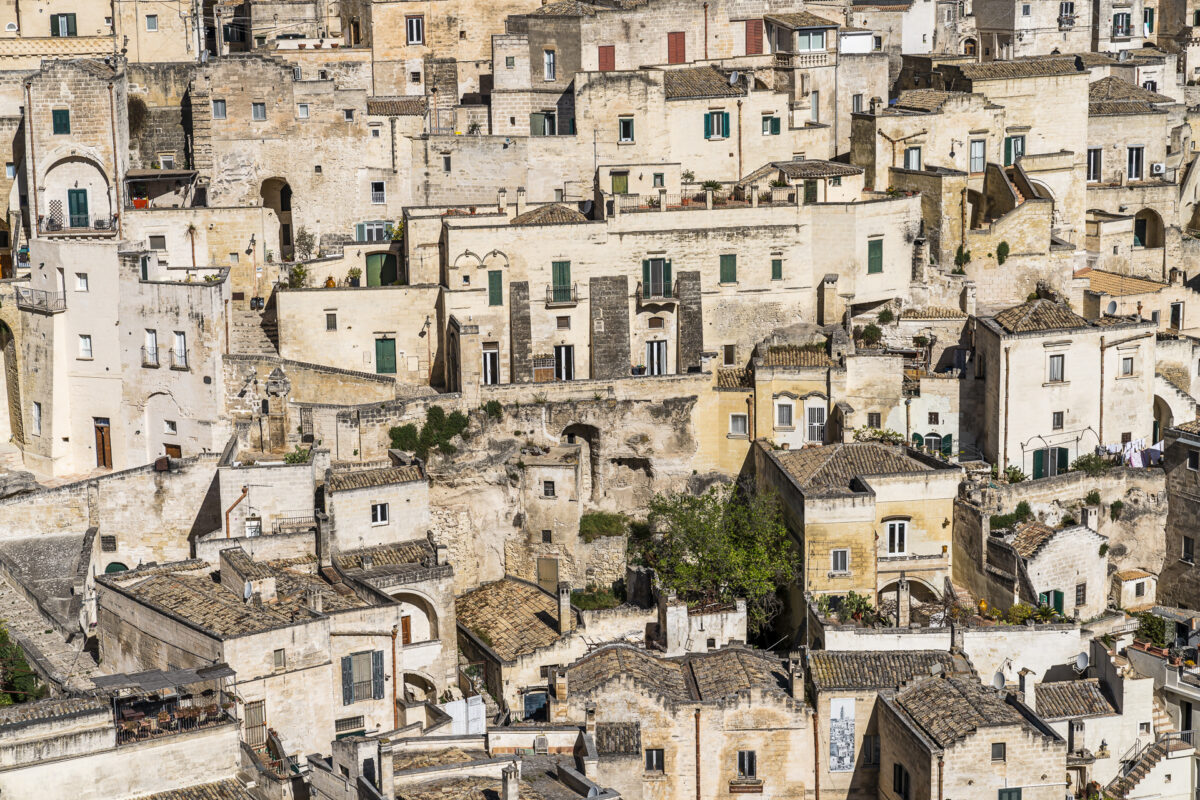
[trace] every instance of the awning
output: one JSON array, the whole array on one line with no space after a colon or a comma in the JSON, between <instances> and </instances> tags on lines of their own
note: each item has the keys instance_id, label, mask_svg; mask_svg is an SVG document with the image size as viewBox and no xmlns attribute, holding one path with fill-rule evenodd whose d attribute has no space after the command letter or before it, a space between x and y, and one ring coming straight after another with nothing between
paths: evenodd
<instances>
[{"instance_id":1,"label":"awning","mask_svg":"<svg viewBox=\"0 0 1200 800\"><path fill-rule=\"evenodd\" d=\"M215 665L192 669L154 670L133 674L117 674L93 677L93 682L97 688L104 691L131 690L140 693L149 693L211 681L234 676L235 672L225 662Z\"/></svg>"},{"instance_id":2,"label":"awning","mask_svg":"<svg viewBox=\"0 0 1200 800\"><path fill-rule=\"evenodd\" d=\"M195 170L165 169L132 169L127 171L125 181L142 181L165 180L192 178L199 173Z\"/></svg>"}]
</instances>

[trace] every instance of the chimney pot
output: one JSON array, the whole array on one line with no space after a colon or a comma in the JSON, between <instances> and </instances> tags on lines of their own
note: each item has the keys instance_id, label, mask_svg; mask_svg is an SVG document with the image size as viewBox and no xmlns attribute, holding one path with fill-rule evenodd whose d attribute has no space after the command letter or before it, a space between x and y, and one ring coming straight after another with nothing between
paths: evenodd
<instances>
[{"instance_id":1,"label":"chimney pot","mask_svg":"<svg viewBox=\"0 0 1200 800\"><path fill-rule=\"evenodd\" d=\"M564 635L573 629L573 617L571 607L571 588L569 583L565 582L559 582L557 589L558 597L558 631L560 635Z\"/></svg>"},{"instance_id":2,"label":"chimney pot","mask_svg":"<svg viewBox=\"0 0 1200 800\"><path fill-rule=\"evenodd\" d=\"M502 785L501 800L518 800L519 794L519 769L515 763L502 768Z\"/></svg>"}]
</instances>

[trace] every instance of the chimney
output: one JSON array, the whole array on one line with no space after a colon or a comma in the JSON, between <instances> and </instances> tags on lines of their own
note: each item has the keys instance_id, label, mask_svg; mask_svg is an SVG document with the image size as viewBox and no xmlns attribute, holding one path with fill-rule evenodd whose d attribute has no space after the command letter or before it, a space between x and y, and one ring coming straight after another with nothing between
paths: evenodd
<instances>
[{"instance_id":1,"label":"chimney","mask_svg":"<svg viewBox=\"0 0 1200 800\"><path fill-rule=\"evenodd\" d=\"M516 763L512 763L502 769L502 788L500 800L518 800L519 796L519 770Z\"/></svg>"},{"instance_id":2,"label":"chimney","mask_svg":"<svg viewBox=\"0 0 1200 800\"><path fill-rule=\"evenodd\" d=\"M497 204L499 213L505 214L507 209L507 190L501 187L498 191L498 200Z\"/></svg>"},{"instance_id":3,"label":"chimney","mask_svg":"<svg viewBox=\"0 0 1200 800\"><path fill-rule=\"evenodd\" d=\"M306 605L312 611L319 614L323 612L323 594L319 589L314 587L306 590Z\"/></svg>"},{"instance_id":4,"label":"chimney","mask_svg":"<svg viewBox=\"0 0 1200 800\"><path fill-rule=\"evenodd\" d=\"M373 568L373 556L368 554L361 555L361 567L365 570Z\"/></svg>"},{"instance_id":5,"label":"chimney","mask_svg":"<svg viewBox=\"0 0 1200 800\"><path fill-rule=\"evenodd\" d=\"M556 699L561 702L566 702L568 695L568 681L567 668L564 666L556 666L552 668L553 672L553 686Z\"/></svg>"},{"instance_id":6,"label":"chimney","mask_svg":"<svg viewBox=\"0 0 1200 800\"><path fill-rule=\"evenodd\" d=\"M585 709L585 732L594 735L596 728L596 707L594 703L589 703Z\"/></svg>"},{"instance_id":7,"label":"chimney","mask_svg":"<svg viewBox=\"0 0 1200 800\"><path fill-rule=\"evenodd\" d=\"M910 587L903 571L897 583L896 595L897 603L897 626L901 628L905 628L909 627L911 620L911 608Z\"/></svg>"},{"instance_id":8,"label":"chimney","mask_svg":"<svg viewBox=\"0 0 1200 800\"><path fill-rule=\"evenodd\" d=\"M789 655L788 664L788 692L794 699L803 700L804 693L803 652L799 650L792 650Z\"/></svg>"},{"instance_id":9,"label":"chimney","mask_svg":"<svg viewBox=\"0 0 1200 800\"><path fill-rule=\"evenodd\" d=\"M435 558L437 566L448 564L448 547L443 544L437 544L435 547Z\"/></svg>"},{"instance_id":10,"label":"chimney","mask_svg":"<svg viewBox=\"0 0 1200 800\"><path fill-rule=\"evenodd\" d=\"M517 187L516 202L516 213L518 217L525 212L526 204L526 192L525 187L521 186Z\"/></svg>"},{"instance_id":11,"label":"chimney","mask_svg":"<svg viewBox=\"0 0 1200 800\"><path fill-rule=\"evenodd\" d=\"M883 105L882 98L875 96L871 98L869 106L870 108L870 113L874 116L878 116Z\"/></svg>"},{"instance_id":12,"label":"chimney","mask_svg":"<svg viewBox=\"0 0 1200 800\"><path fill-rule=\"evenodd\" d=\"M960 653L963 649L964 639L963 628L961 623L951 623L951 652Z\"/></svg>"},{"instance_id":13,"label":"chimney","mask_svg":"<svg viewBox=\"0 0 1200 800\"><path fill-rule=\"evenodd\" d=\"M1178 268L1172 268L1169 273L1169 283L1172 285L1180 286L1184 284L1186 278L1184 271Z\"/></svg>"},{"instance_id":14,"label":"chimney","mask_svg":"<svg viewBox=\"0 0 1200 800\"><path fill-rule=\"evenodd\" d=\"M558 601L558 631L560 635L564 635L572 630L574 626L571 605L571 588L569 583L565 582L559 582L557 587Z\"/></svg>"}]
</instances>

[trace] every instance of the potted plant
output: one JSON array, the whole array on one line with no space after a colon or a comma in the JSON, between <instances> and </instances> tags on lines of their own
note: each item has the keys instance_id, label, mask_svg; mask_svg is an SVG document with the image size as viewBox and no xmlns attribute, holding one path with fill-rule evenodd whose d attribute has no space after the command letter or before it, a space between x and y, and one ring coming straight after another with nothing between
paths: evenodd
<instances>
[{"instance_id":1,"label":"potted plant","mask_svg":"<svg viewBox=\"0 0 1200 800\"><path fill-rule=\"evenodd\" d=\"M360 286L360 280L362 273L361 267L351 267L347 273L347 278L350 286L356 287Z\"/></svg>"},{"instance_id":2,"label":"potted plant","mask_svg":"<svg viewBox=\"0 0 1200 800\"><path fill-rule=\"evenodd\" d=\"M645 374L646 369L644 364L639 364L631 367L631 373L636 376L640 376Z\"/></svg>"}]
</instances>

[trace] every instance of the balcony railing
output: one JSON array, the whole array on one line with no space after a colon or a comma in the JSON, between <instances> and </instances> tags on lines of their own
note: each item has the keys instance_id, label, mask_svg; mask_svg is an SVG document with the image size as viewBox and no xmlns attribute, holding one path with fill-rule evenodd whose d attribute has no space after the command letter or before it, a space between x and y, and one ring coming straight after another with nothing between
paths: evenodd
<instances>
[{"instance_id":1,"label":"balcony railing","mask_svg":"<svg viewBox=\"0 0 1200 800\"><path fill-rule=\"evenodd\" d=\"M171 368L174 369L184 370L188 369L188 350L177 350L173 348L170 352L171 362Z\"/></svg>"},{"instance_id":2,"label":"balcony railing","mask_svg":"<svg viewBox=\"0 0 1200 800\"><path fill-rule=\"evenodd\" d=\"M141 349L142 363L143 367L159 367L159 351L157 347L152 348L143 346Z\"/></svg>"},{"instance_id":3,"label":"balcony railing","mask_svg":"<svg viewBox=\"0 0 1200 800\"><path fill-rule=\"evenodd\" d=\"M370 193L372 204L382 204L386 202L385 192L372 190Z\"/></svg>"},{"instance_id":4,"label":"balcony railing","mask_svg":"<svg viewBox=\"0 0 1200 800\"><path fill-rule=\"evenodd\" d=\"M357 681L352 684L353 701L355 702L372 699L373 697L373 685L370 679L365 681Z\"/></svg>"},{"instance_id":5,"label":"balcony railing","mask_svg":"<svg viewBox=\"0 0 1200 800\"><path fill-rule=\"evenodd\" d=\"M306 515L300 514L279 518L272 522L272 532L276 534L285 533L292 533L308 531L316 528L316 521L314 516L310 514Z\"/></svg>"},{"instance_id":6,"label":"balcony railing","mask_svg":"<svg viewBox=\"0 0 1200 800\"><path fill-rule=\"evenodd\" d=\"M781 52L775 53L775 66L785 67L802 68L823 67L830 63L830 55L828 51L814 51L810 52L791 53Z\"/></svg>"},{"instance_id":7,"label":"balcony railing","mask_svg":"<svg viewBox=\"0 0 1200 800\"><path fill-rule=\"evenodd\" d=\"M110 215L95 217L89 217L85 215L69 215L65 218L49 217L40 217L38 221L38 232L46 234L70 234L74 235L90 233L99 233L110 235L116 232L116 217Z\"/></svg>"},{"instance_id":8,"label":"balcony railing","mask_svg":"<svg viewBox=\"0 0 1200 800\"><path fill-rule=\"evenodd\" d=\"M1058 17L1058 23L1060 30L1066 30L1071 28L1074 26L1076 19L1075 15L1067 15L1065 14Z\"/></svg>"},{"instance_id":9,"label":"balcony railing","mask_svg":"<svg viewBox=\"0 0 1200 800\"><path fill-rule=\"evenodd\" d=\"M648 284L639 281L637 289L637 299L642 302L667 302L677 300L678 287L670 282L652 281Z\"/></svg>"},{"instance_id":10,"label":"balcony railing","mask_svg":"<svg viewBox=\"0 0 1200 800\"><path fill-rule=\"evenodd\" d=\"M153 704L149 712L138 710L133 704L116 712L117 744L121 745L215 727L229 723L235 719L216 703L205 705L186 705L170 702Z\"/></svg>"},{"instance_id":11,"label":"balcony railing","mask_svg":"<svg viewBox=\"0 0 1200 800\"><path fill-rule=\"evenodd\" d=\"M547 286L546 297L546 302L547 306L563 306L576 305L578 301L577 283L560 285L554 284Z\"/></svg>"},{"instance_id":12,"label":"balcony railing","mask_svg":"<svg viewBox=\"0 0 1200 800\"><path fill-rule=\"evenodd\" d=\"M16 287L18 309L37 311L48 313L58 313L66 310L65 294L61 293L23 287Z\"/></svg>"}]
</instances>

